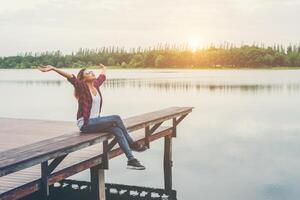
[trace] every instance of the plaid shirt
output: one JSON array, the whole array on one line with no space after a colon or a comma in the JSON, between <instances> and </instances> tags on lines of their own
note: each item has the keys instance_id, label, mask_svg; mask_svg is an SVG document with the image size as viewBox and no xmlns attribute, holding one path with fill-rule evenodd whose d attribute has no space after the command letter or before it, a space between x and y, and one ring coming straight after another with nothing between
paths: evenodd
<instances>
[{"instance_id":1,"label":"plaid shirt","mask_svg":"<svg viewBox=\"0 0 300 200\"><path fill-rule=\"evenodd\" d=\"M79 96L78 100L78 104L77 119L78 119L83 116L84 122L83 126L87 125L89 119L91 107L92 105L92 97L88 86L85 81L77 79L75 75L73 74L72 73L72 77L67 79L74 87L77 92L78 92ZM101 98L100 109L99 114L100 114L102 106L103 99L99 88L106 79L106 78L105 74L100 74L93 82L94 87L96 88L99 93Z\"/></svg>"}]
</instances>

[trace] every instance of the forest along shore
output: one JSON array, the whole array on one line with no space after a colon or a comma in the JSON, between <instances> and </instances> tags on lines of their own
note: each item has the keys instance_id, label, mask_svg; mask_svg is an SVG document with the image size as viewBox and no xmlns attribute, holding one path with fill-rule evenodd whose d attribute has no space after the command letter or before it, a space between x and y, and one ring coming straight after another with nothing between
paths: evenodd
<instances>
[{"instance_id":1,"label":"forest along shore","mask_svg":"<svg viewBox=\"0 0 300 200\"><path fill-rule=\"evenodd\" d=\"M0 68L13 69L35 68L40 65L48 64L63 68L76 68L88 66L93 66L102 63L109 66L114 66L114 68L186 68L201 69L252 68L258 69L262 68L289 69L295 69L300 68L300 45L290 45L286 47L282 45L264 46L266 45L245 45L237 47L233 44L227 43L219 45L211 45L210 47L193 50L186 45L173 45L167 44L146 48L133 48L128 50L118 47L104 47L97 49L80 49L69 54L64 54L60 51L36 53L30 52L13 56L0 57Z\"/></svg>"}]
</instances>

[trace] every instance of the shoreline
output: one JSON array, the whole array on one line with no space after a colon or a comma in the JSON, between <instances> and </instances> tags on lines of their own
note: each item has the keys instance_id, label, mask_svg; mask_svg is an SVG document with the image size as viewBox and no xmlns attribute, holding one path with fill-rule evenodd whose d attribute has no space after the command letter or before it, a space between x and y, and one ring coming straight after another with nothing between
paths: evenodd
<instances>
[{"instance_id":1,"label":"shoreline","mask_svg":"<svg viewBox=\"0 0 300 200\"><path fill-rule=\"evenodd\" d=\"M300 70L300 67L254 67L192 67L178 68L174 67L158 68L152 67L147 68L127 67L109 66L107 66L107 69L110 70L242 70L240 71L245 70ZM30 70L35 69L37 68L0 68L0 70ZM62 69L80 69L84 67L62 67L64 68L59 68ZM90 66L88 67L85 68L95 69L99 69L99 67Z\"/></svg>"}]
</instances>

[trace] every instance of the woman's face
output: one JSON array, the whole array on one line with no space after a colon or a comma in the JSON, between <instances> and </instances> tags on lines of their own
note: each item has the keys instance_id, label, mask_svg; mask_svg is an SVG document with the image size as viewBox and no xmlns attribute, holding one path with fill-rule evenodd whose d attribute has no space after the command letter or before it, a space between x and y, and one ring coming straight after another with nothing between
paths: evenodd
<instances>
[{"instance_id":1,"label":"woman's face","mask_svg":"<svg viewBox=\"0 0 300 200\"><path fill-rule=\"evenodd\" d=\"M85 70L83 76L84 76L84 80L89 81L94 80L96 78L94 73L92 72L94 71L89 70Z\"/></svg>"}]
</instances>

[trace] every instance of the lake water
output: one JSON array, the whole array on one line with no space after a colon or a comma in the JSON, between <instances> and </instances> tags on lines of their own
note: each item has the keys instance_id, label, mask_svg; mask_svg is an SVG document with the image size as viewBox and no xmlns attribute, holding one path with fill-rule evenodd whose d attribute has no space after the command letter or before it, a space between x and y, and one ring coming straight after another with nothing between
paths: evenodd
<instances>
[{"instance_id":1,"label":"lake water","mask_svg":"<svg viewBox=\"0 0 300 200\"><path fill-rule=\"evenodd\" d=\"M178 199L183 200L203 199L208 200L284 200L299 199L300 193L300 162L299 158L300 154L300 71L286 70L219 70L215 71L207 70L108 70L106 83L102 86L103 102L102 114L118 114L125 118L134 115L161 109L171 106L191 106L195 107L192 113L182 121L178 128L178 136L173 143L173 184L178 194ZM74 121L75 127L75 116L77 109L77 103L73 96L73 86L53 72L42 73L37 70L0 70L0 92L1 96L0 117L9 117L60 120ZM152 143L150 151L135 154L148 169L144 171L134 171L126 169L126 157L122 156L112 160L106 178L107 182L163 188L163 170L162 166L163 140ZM83 180L89 180L89 172L84 172L74 177ZM67 70L75 74L79 70Z\"/></svg>"}]
</instances>

